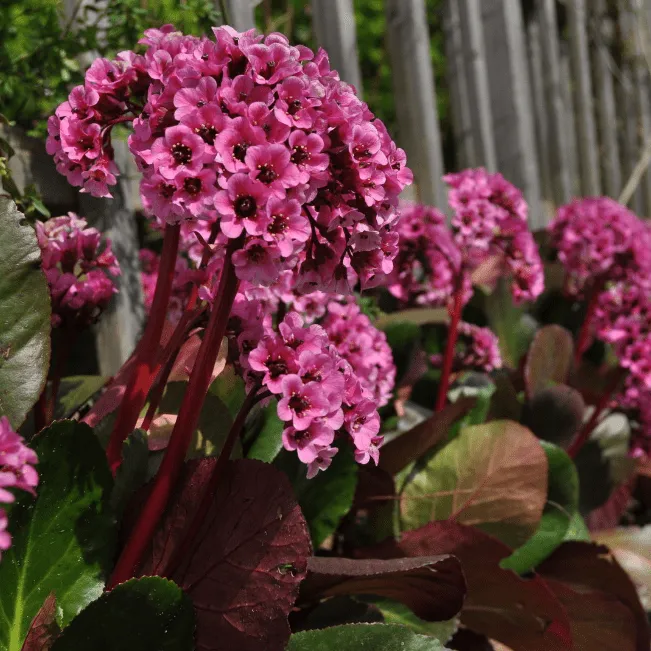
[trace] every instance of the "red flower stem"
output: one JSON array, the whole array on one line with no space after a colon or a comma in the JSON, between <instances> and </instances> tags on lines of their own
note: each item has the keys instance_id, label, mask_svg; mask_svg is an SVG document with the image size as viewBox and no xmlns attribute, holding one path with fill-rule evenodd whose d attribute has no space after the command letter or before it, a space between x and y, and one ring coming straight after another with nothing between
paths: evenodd
<instances>
[{"instance_id":1,"label":"red flower stem","mask_svg":"<svg viewBox=\"0 0 651 651\"><path fill-rule=\"evenodd\" d=\"M226 257L212 311L190 378L169 443L159 470L154 480L153 487L106 587L110 589L134 576L150 543L157 526L181 473L188 448L197 425L203 403L210 385L211 375L226 329L231 310L239 285L231 259L233 247L229 247Z\"/></svg>"},{"instance_id":2,"label":"red flower stem","mask_svg":"<svg viewBox=\"0 0 651 651\"><path fill-rule=\"evenodd\" d=\"M585 317L578 336L574 356L574 364L578 367L584 354L589 347L592 327L601 292L605 283L603 279L597 279L593 286L587 308Z\"/></svg>"},{"instance_id":3,"label":"red flower stem","mask_svg":"<svg viewBox=\"0 0 651 651\"><path fill-rule=\"evenodd\" d=\"M448 333L448 337L442 365L442 369L435 409L435 412L441 411L444 407L446 403L450 379L455 353L456 344L458 336L458 328L461 318L463 307L463 287L458 287L454 296L454 303Z\"/></svg>"},{"instance_id":4,"label":"red flower stem","mask_svg":"<svg viewBox=\"0 0 651 651\"><path fill-rule=\"evenodd\" d=\"M137 361L128 385L108 444L107 455L110 467L114 475L121 462L123 442L134 429L140 412L156 375L156 360L167 312L174 274L179 242L180 224L172 225L168 224L165 229L164 239L158 277L149 318L137 353Z\"/></svg>"},{"instance_id":5,"label":"red flower stem","mask_svg":"<svg viewBox=\"0 0 651 651\"><path fill-rule=\"evenodd\" d=\"M215 496L217 487L222 476L225 467L231 457L234 446L240 435L248 415L258 400L258 386L255 386L246 397L232 425L227 438L217 460L201 501L197 510L182 540L175 550L162 575L168 577L172 576L181 562L185 558L201 527L212 502Z\"/></svg>"},{"instance_id":6,"label":"red flower stem","mask_svg":"<svg viewBox=\"0 0 651 651\"><path fill-rule=\"evenodd\" d=\"M187 309L179 322L167 345L160 356L156 366L156 380L150 396L148 410L140 429L148 431L161 399L182 344L201 310L196 310L188 311Z\"/></svg>"},{"instance_id":7,"label":"red flower stem","mask_svg":"<svg viewBox=\"0 0 651 651\"><path fill-rule=\"evenodd\" d=\"M600 418L604 411L608 406L621 381L623 375L621 369L615 376L611 384L607 387L596 406L589 420L582 429L567 451L568 455L574 459L585 444L594 430L600 422Z\"/></svg>"}]
</instances>

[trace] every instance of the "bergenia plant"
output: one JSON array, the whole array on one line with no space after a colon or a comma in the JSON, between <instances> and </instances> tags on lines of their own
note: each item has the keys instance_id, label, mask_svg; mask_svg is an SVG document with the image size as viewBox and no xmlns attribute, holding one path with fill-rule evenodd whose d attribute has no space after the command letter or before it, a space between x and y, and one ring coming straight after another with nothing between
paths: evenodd
<instances>
[{"instance_id":1,"label":"bergenia plant","mask_svg":"<svg viewBox=\"0 0 651 651\"><path fill-rule=\"evenodd\" d=\"M607 548L589 541L615 512L618 521L651 514L651 502L635 510L621 497L647 464L651 362L649 229L634 215L608 199L582 200L560 210L542 255L527 223L527 205L520 191L501 176L479 169L448 175L450 220L438 208L399 202L412 178L402 151L351 86L331 70L326 52L291 45L285 36L217 27L210 37L192 37L167 26L147 31L135 50L95 61L49 122L48 151L71 185L108 201L119 176L112 141L128 128L128 147L141 173L140 190L149 243L161 236L161 248L139 251L147 323L135 351L113 378L67 376L80 334L100 320L116 290L119 268L109 242L82 217L72 214L29 225L8 199L0 197L0 583L0 651L63 651L85 649L288 651L373 648L388 651L466 649L641 651L650 647L647 617L635 584ZM620 475L601 504L584 504L592 485L584 473L606 424L618 414L632 432L617 460L596 451L601 475ZM552 325L547 317L550 298L584 321ZM565 285L544 289L544 264L566 274Z\"/></svg>"}]
</instances>

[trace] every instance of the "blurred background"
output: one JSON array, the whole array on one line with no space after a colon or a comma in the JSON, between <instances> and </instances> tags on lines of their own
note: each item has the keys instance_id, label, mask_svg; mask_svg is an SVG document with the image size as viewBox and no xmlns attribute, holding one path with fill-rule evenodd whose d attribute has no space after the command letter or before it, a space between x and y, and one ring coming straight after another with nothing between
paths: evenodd
<instances>
[{"instance_id":1,"label":"blurred background","mask_svg":"<svg viewBox=\"0 0 651 651\"><path fill-rule=\"evenodd\" d=\"M137 252L146 237L134 216L140 212L137 177L122 142L117 142L116 159L124 172L112 203L79 194L58 175L44 149L47 118L81 80L83 70L96 55L109 56L133 47L146 28L171 23L186 33L201 34L227 19L235 28L285 32L292 42L324 47L343 78L355 87L405 150L416 181L410 196L442 208L447 205L441 175L467 167L483 166L501 174L522 189L529 204L532 229L541 229L550 221L556 207L574 196L609 195L626 203L641 216L651 214L651 0L23 0L1 0L0 13L0 134L13 178L25 196L24 212L61 214L74 209L110 235L123 269L120 297L98 336L97 364L103 374L111 374L129 353L143 323Z\"/></svg>"}]
</instances>

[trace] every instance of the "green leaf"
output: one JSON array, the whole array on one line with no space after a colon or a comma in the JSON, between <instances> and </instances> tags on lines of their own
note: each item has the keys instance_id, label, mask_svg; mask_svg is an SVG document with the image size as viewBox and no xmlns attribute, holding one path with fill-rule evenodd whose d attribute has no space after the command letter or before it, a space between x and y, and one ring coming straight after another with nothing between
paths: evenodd
<instances>
[{"instance_id":1,"label":"green leaf","mask_svg":"<svg viewBox=\"0 0 651 651\"><path fill-rule=\"evenodd\" d=\"M0 239L0 351L0 415L6 415L14 428L18 428L24 420L27 413L37 400L45 383L49 364L50 348L50 297L45 277L40 267L40 252L33 227L23 223L24 216L18 212L14 203L6 198L0 196L0 221L2 232Z\"/></svg>"},{"instance_id":2,"label":"green leaf","mask_svg":"<svg viewBox=\"0 0 651 651\"><path fill-rule=\"evenodd\" d=\"M482 425L464 428L457 437L431 458L425 467L411 477L401 493L400 506L403 529L416 529L432 521L451 519L462 524L474 526L512 546L521 545L534 533L539 523L547 496L547 460L538 440L529 430L512 421L493 421Z\"/></svg>"},{"instance_id":3,"label":"green leaf","mask_svg":"<svg viewBox=\"0 0 651 651\"><path fill-rule=\"evenodd\" d=\"M456 402L461 398L475 398L476 402L466 415L454 424L450 429L448 440L454 439L463 428L470 426L479 425L485 422L489 412L493 396L496 390L496 386L486 375L478 373L467 373L458 386L448 392L448 396L451 402Z\"/></svg>"},{"instance_id":4,"label":"green leaf","mask_svg":"<svg viewBox=\"0 0 651 651\"><path fill-rule=\"evenodd\" d=\"M55 409L55 419L68 418L88 402L106 384L107 378L100 376L92 376L71 376L62 378L57 398L57 403Z\"/></svg>"},{"instance_id":5,"label":"green leaf","mask_svg":"<svg viewBox=\"0 0 651 651\"><path fill-rule=\"evenodd\" d=\"M247 453L247 458L254 459L270 463L277 457L282 448L282 434L284 427L284 423L277 416L276 402L274 401L261 411L262 426L260 430Z\"/></svg>"},{"instance_id":6,"label":"green leaf","mask_svg":"<svg viewBox=\"0 0 651 651\"><path fill-rule=\"evenodd\" d=\"M118 519L120 519L129 500L136 490L146 483L148 476L148 467L149 453L146 434L143 430L137 429L124 442L123 447L122 462L116 473L114 485L111 495L111 505Z\"/></svg>"},{"instance_id":7,"label":"green leaf","mask_svg":"<svg viewBox=\"0 0 651 651\"><path fill-rule=\"evenodd\" d=\"M442 644L447 643L454 635L458 629L459 623L457 618L442 622L428 622L418 617L405 605L399 602L383 599L372 602L381 612L387 624L393 624L405 626L417 634L424 635L435 638Z\"/></svg>"},{"instance_id":8,"label":"green leaf","mask_svg":"<svg viewBox=\"0 0 651 651\"><path fill-rule=\"evenodd\" d=\"M146 651L193 651L195 622L194 612L191 600L174 582L158 577L144 577L121 584L110 592L105 594L79 614L63 632L50 651L80 651L84 650L121 651L131 650Z\"/></svg>"},{"instance_id":9,"label":"green leaf","mask_svg":"<svg viewBox=\"0 0 651 651\"><path fill-rule=\"evenodd\" d=\"M353 452L349 446L342 446L334 457L330 467L312 479L306 477L306 466L300 462L296 454L284 451L276 458L274 465L287 474L293 487L297 499L308 525L315 549L331 534L335 531L341 520L351 508L356 488L358 467L354 460Z\"/></svg>"},{"instance_id":10,"label":"green leaf","mask_svg":"<svg viewBox=\"0 0 651 651\"><path fill-rule=\"evenodd\" d=\"M501 562L501 567L520 573L529 571L550 556L561 543L566 540L571 524L577 529L570 536L581 536L580 522L573 520L578 517L579 487L578 473L571 459L564 450L548 442L540 441L548 460L548 500L538 528L529 540Z\"/></svg>"},{"instance_id":11,"label":"green leaf","mask_svg":"<svg viewBox=\"0 0 651 651\"><path fill-rule=\"evenodd\" d=\"M322 630L306 631L292 635L286 651L381 651L446 651L440 642L434 638L415 634L403 626L382 624L355 624L327 628Z\"/></svg>"},{"instance_id":12,"label":"green leaf","mask_svg":"<svg viewBox=\"0 0 651 651\"><path fill-rule=\"evenodd\" d=\"M32 620L51 591L56 594L60 624L64 626L88 604L99 597L104 587L104 578L112 565L116 530L109 502L113 482L104 453L90 427L71 421L56 422L37 436L33 446L38 456L40 481L35 498L24 492L10 508L9 519L14 544L3 556L0 568L0 651L19 651Z\"/></svg>"}]
</instances>

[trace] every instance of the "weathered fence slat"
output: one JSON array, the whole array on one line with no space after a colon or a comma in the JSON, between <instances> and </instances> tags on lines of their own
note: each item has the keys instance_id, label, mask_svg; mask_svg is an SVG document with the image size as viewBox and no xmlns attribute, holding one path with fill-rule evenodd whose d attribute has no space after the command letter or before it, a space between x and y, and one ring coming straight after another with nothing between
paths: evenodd
<instances>
[{"instance_id":1,"label":"weathered fence slat","mask_svg":"<svg viewBox=\"0 0 651 651\"><path fill-rule=\"evenodd\" d=\"M238 31L246 31L255 27L255 15L254 10L260 0L226 0L226 8L228 12L228 17L230 25Z\"/></svg>"},{"instance_id":2,"label":"weathered fence slat","mask_svg":"<svg viewBox=\"0 0 651 651\"><path fill-rule=\"evenodd\" d=\"M475 153L470 110L469 91L464 60L463 43L459 12L459 3L455 0L449 0L445 5L444 21L447 83L449 88L451 104L451 115L455 141L456 161L458 167L471 167L477 158Z\"/></svg>"},{"instance_id":3,"label":"weathered fence slat","mask_svg":"<svg viewBox=\"0 0 651 651\"><path fill-rule=\"evenodd\" d=\"M540 23L538 15L534 14L530 19L526 27L530 78L535 120L535 129L539 167L541 176L542 196L542 208L548 211L549 202L553 196L551 174L549 136L549 125L544 90L542 49Z\"/></svg>"},{"instance_id":4,"label":"weathered fence slat","mask_svg":"<svg viewBox=\"0 0 651 651\"><path fill-rule=\"evenodd\" d=\"M492 128L492 118L489 83L487 70L485 44L481 21L481 14L480 5L474 0L458 0L461 35L461 42L463 46L465 76L468 81L468 98L471 116L470 124L476 158L472 162L473 166L483 165L490 171L496 171L496 154Z\"/></svg>"},{"instance_id":5,"label":"weathered fence slat","mask_svg":"<svg viewBox=\"0 0 651 651\"><path fill-rule=\"evenodd\" d=\"M435 97L434 79L430 54L430 45L424 0L386 0L387 30L395 93L398 122L398 140L407 152L408 163L414 172L420 198L423 202L441 207L446 206L446 193L441 177L443 173L442 148Z\"/></svg>"},{"instance_id":6,"label":"weathered fence slat","mask_svg":"<svg viewBox=\"0 0 651 651\"><path fill-rule=\"evenodd\" d=\"M566 108L562 87L560 52L555 0L541 0L538 12L540 27L544 82L544 94L546 101L546 109L549 128L548 133L549 158L554 201L558 204L566 203L570 198L572 193L571 174L568 162L568 154L569 144L566 134Z\"/></svg>"},{"instance_id":7,"label":"weathered fence slat","mask_svg":"<svg viewBox=\"0 0 651 651\"><path fill-rule=\"evenodd\" d=\"M352 0L312 0L313 27L318 44L325 49L328 53L332 67L338 71L342 79L355 87L361 96L362 90L362 82L358 54L355 18L355 14Z\"/></svg>"},{"instance_id":8,"label":"weathered fence slat","mask_svg":"<svg viewBox=\"0 0 651 651\"><path fill-rule=\"evenodd\" d=\"M587 195L598 195L600 191L599 166L597 151L597 141L593 107L593 100L586 18L586 0L569 0L566 4L568 17L570 50L570 60L573 77L577 115L576 121L578 140L579 166L582 192Z\"/></svg>"},{"instance_id":9,"label":"weathered fence slat","mask_svg":"<svg viewBox=\"0 0 651 651\"><path fill-rule=\"evenodd\" d=\"M571 196L577 196L581 194L578 158L577 151L576 122L574 108L574 102L572 88L573 83L571 74L568 48L567 43L563 42L561 46L560 70L561 76L561 87L563 95L563 101L565 108L564 114L565 132L565 140L567 144L565 151L567 158L569 171Z\"/></svg>"},{"instance_id":10,"label":"weathered fence slat","mask_svg":"<svg viewBox=\"0 0 651 651\"><path fill-rule=\"evenodd\" d=\"M491 96L492 126L496 147L497 167L509 180L521 188L530 206L531 223L533 228L543 228L545 220L540 208L540 188L530 90L528 83L527 61L522 12L519 0L482 0L482 24L487 54L487 67Z\"/></svg>"},{"instance_id":11,"label":"weathered fence slat","mask_svg":"<svg viewBox=\"0 0 651 651\"><path fill-rule=\"evenodd\" d=\"M617 117L613 77L613 68L614 64L609 50L614 36L614 25L607 13L606 0L597 0L593 24L595 36L594 74L597 97L597 116L599 128L600 150L599 155L601 162L603 189L607 195L616 198L622 189L622 179L619 154L619 143L617 137Z\"/></svg>"}]
</instances>

